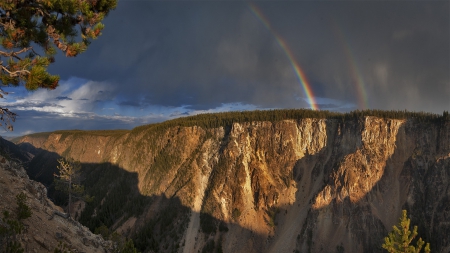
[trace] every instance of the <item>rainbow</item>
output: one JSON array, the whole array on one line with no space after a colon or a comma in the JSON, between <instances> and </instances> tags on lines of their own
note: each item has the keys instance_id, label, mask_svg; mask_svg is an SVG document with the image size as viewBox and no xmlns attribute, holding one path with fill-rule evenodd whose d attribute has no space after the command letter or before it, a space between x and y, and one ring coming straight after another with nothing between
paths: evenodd
<instances>
[{"instance_id":1,"label":"rainbow","mask_svg":"<svg viewBox=\"0 0 450 253\"><path fill-rule=\"evenodd\" d=\"M356 59L351 49L350 43L346 40L345 35L341 28L337 24L336 22L332 22L333 30L339 39L340 42L343 46L348 63L351 69L351 75L356 85L356 89L358 93L358 104L360 109L369 109L369 104L365 87L365 83L361 73L358 67Z\"/></svg>"},{"instance_id":2,"label":"rainbow","mask_svg":"<svg viewBox=\"0 0 450 253\"><path fill-rule=\"evenodd\" d=\"M267 19L259 8L253 3L249 3L249 7L251 11L264 25L274 36L277 42L283 50L288 58L302 87L306 95L309 105L312 110L319 110L318 106L312 91L311 86L308 81L304 72L300 67L300 66L296 61L292 52L285 41L283 39L272 27Z\"/></svg>"}]
</instances>

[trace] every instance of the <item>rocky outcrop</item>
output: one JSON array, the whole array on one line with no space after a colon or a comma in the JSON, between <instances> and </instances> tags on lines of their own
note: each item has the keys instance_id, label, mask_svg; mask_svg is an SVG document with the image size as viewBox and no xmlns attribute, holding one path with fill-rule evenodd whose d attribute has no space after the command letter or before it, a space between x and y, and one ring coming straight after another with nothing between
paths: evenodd
<instances>
[{"instance_id":1,"label":"rocky outcrop","mask_svg":"<svg viewBox=\"0 0 450 253\"><path fill-rule=\"evenodd\" d=\"M114 247L112 241L105 241L101 236L91 233L88 228L83 226L76 221L53 214L62 212L61 208L55 205L47 197L47 189L42 184L29 179L25 170L21 164L6 158L4 155L0 155L0 210L9 212L14 215L16 208L16 195L23 192L27 197L27 205L32 209L32 215L23 221L25 229L17 238L25 252L53 252L58 246L60 242L67 245L67 249L73 252L96 252L100 253L113 251Z\"/></svg>"},{"instance_id":2,"label":"rocky outcrop","mask_svg":"<svg viewBox=\"0 0 450 253\"><path fill-rule=\"evenodd\" d=\"M155 235L167 233L160 228L162 223L172 235L159 236L165 242L156 244L148 238L139 245L151 244L150 249L159 252L179 251L190 252L221 248L225 252L332 252L336 251L355 252L380 252L384 237L398 220L402 209L408 209L413 223L418 225L421 237L430 242L433 252L450 252L450 242L446 236L450 233L449 214L450 186L450 121L420 121L416 119L390 119L368 116L352 119L308 119L235 123L219 128L185 127L176 126L165 128L141 127L132 131L86 132L81 131L48 133L47 138L26 136L18 143L29 143L42 151L69 157L86 164L106 163L136 177L135 184L140 195L150 199L141 212L130 216L125 209L111 228L129 231L131 237L147 227ZM186 214L173 215L167 222L162 218L170 205L168 199L191 211ZM109 199L111 188L93 210L99 210ZM99 168L90 166L86 173L98 174ZM119 185L117 177L112 177L111 185ZM34 160L41 159L46 156L36 154ZM166 241L176 237L171 245Z\"/></svg>"}]
</instances>

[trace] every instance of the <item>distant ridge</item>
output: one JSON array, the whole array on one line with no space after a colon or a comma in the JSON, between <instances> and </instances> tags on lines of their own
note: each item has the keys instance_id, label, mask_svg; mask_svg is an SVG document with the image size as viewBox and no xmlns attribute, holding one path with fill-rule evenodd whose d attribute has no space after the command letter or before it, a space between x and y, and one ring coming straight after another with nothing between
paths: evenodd
<instances>
[{"instance_id":1,"label":"distant ridge","mask_svg":"<svg viewBox=\"0 0 450 253\"><path fill-rule=\"evenodd\" d=\"M131 130L126 130L122 129L118 130L58 130L51 132L42 132L25 135L24 136L43 137L48 137L51 133L66 134L88 133L94 135L105 136L125 134L131 132L139 132L151 128L155 130L160 129L165 129L169 127L180 126L184 127L195 126L207 128L213 128L230 126L234 123L239 123L257 121L271 121L271 122L289 119L303 119L307 118L328 119L338 119L345 120L368 116L371 116L388 119L401 119L414 118L420 121L446 121L450 120L446 111L442 114L438 114L426 112L415 112L395 110L386 111L384 110L357 110L346 113L334 112L323 110L299 109L277 109L273 110L237 111L229 112L211 113L199 114L191 116L182 117L158 123L149 124L136 127ZM17 137L11 137L7 139L16 144L23 136Z\"/></svg>"}]
</instances>

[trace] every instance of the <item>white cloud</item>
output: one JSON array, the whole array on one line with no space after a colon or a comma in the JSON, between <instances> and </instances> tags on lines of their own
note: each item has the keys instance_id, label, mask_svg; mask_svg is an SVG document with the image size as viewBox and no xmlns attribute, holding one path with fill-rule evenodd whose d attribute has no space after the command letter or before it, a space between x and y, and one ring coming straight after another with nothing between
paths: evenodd
<instances>
[{"instance_id":1,"label":"white cloud","mask_svg":"<svg viewBox=\"0 0 450 253\"><path fill-rule=\"evenodd\" d=\"M3 106L20 111L27 111L31 110L41 112L46 112L56 114L62 117L81 117L84 115L91 115L97 106L97 104L114 99L114 95L112 92L112 86L105 82L85 81L80 83L78 78L78 83L73 79L66 81L62 81L59 87L54 90L47 90L43 89L28 93L26 96L19 98L12 102L7 103Z\"/></svg>"},{"instance_id":2,"label":"white cloud","mask_svg":"<svg viewBox=\"0 0 450 253\"><path fill-rule=\"evenodd\" d=\"M26 131L25 131L20 134L22 135L26 135L34 133L34 131L30 130Z\"/></svg>"}]
</instances>

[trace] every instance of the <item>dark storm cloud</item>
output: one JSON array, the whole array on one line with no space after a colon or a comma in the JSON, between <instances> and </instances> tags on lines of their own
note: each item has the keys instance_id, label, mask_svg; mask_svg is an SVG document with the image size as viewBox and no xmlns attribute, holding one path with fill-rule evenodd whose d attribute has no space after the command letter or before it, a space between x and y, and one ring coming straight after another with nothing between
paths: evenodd
<instances>
[{"instance_id":1,"label":"dark storm cloud","mask_svg":"<svg viewBox=\"0 0 450 253\"><path fill-rule=\"evenodd\" d=\"M352 51L361 76L365 82L365 86L370 106L374 108L389 109L403 109L440 112L445 109L450 107L450 83L449 72L450 66L449 59L449 6L448 2L385 2L354 3L342 3L337 6L330 15L341 28ZM355 83L350 77L351 68L346 64L328 64L329 73L314 69L318 76L323 76L324 83L332 83L332 78L339 78L343 87L335 86L325 86L325 96L342 93L351 93L351 89L357 86L348 86L344 83ZM339 50L329 54L338 59ZM345 63L344 57L340 57L341 63ZM352 93L357 94L354 88ZM340 97L345 98L345 94Z\"/></svg>"},{"instance_id":2,"label":"dark storm cloud","mask_svg":"<svg viewBox=\"0 0 450 253\"><path fill-rule=\"evenodd\" d=\"M321 109L327 110L331 110L335 109L340 108L340 106L335 104L321 104Z\"/></svg>"},{"instance_id":3,"label":"dark storm cloud","mask_svg":"<svg viewBox=\"0 0 450 253\"><path fill-rule=\"evenodd\" d=\"M133 101L136 93L147 94L145 103L167 106L190 105L196 109L217 107L223 103L238 102L250 102L256 104L280 106L280 101L298 104L289 93L300 93L299 86L285 57L273 37L250 12L245 3L237 2L230 3L218 2L211 3L203 2L188 3L172 2L120 2L118 7L105 22L107 28L98 41L94 41L88 51L74 59L66 59L59 57L56 61L61 64L51 67L65 78L73 75L88 79L99 80L111 80L118 88L117 92ZM280 72L288 72L290 81L280 77ZM78 66L70 69L66 64Z\"/></svg>"},{"instance_id":4,"label":"dark storm cloud","mask_svg":"<svg viewBox=\"0 0 450 253\"><path fill-rule=\"evenodd\" d=\"M118 105L121 106L125 106L138 107L142 107L142 104L140 102L134 101L121 101L123 102L119 102Z\"/></svg>"},{"instance_id":5,"label":"dark storm cloud","mask_svg":"<svg viewBox=\"0 0 450 253\"><path fill-rule=\"evenodd\" d=\"M231 1L199 2L119 1L119 5L105 21L106 27L101 37L92 43L87 52L73 59L58 58L51 70L67 79L72 76L98 81L108 81L124 99L121 105L135 107L158 105L173 107L183 106L195 110L204 110L217 107L225 103L239 103L252 104L262 108L309 107L304 100L296 98L305 96L286 55L271 32L251 12L245 2ZM364 82L364 87L371 108L392 109L403 109L440 112L450 107L449 48L449 2L405 1L373 1L367 2L345 1L262 1L256 3L265 14L272 27L287 44L312 84L316 96L337 99L357 104L360 96L353 76L359 74ZM350 48L359 73L349 63L350 58L346 47Z\"/></svg>"}]
</instances>

